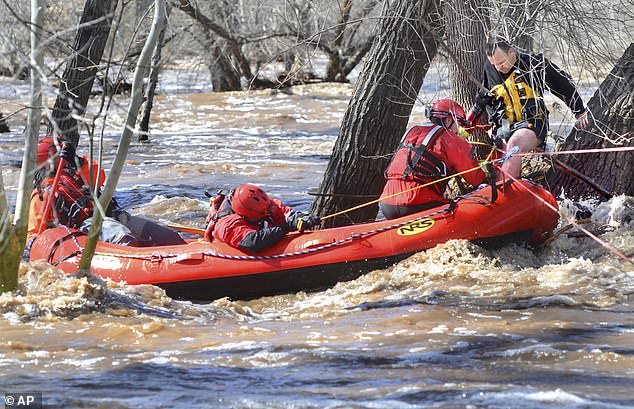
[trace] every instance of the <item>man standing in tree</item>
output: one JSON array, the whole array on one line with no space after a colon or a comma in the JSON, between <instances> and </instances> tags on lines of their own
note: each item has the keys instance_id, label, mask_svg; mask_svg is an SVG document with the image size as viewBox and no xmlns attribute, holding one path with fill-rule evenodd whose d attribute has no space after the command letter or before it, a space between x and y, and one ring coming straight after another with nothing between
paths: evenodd
<instances>
[{"instance_id":1,"label":"man standing in tree","mask_svg":"<svg viewBox=\"0 0 634 409\"><path fill-rule=\"evenodd\" d=\"M472 121L481 116L486 110L491 123L494 139L505 143L507 152L517 146L520 152L527 152L539 147L544 148L548 130L548 112L543 98L545 88L549 89L554 95L564 101L575 115L577 129L585 129L588 124L588 113L578 92L569 75L540 54L534 55L522 53L505 40L500 38L488 40L486 51L488 62L485 61L484 86L489 92L479 91L476 97L476 101L467 118ZM506 173L514 177L520 176L521 170L521 156L513 156L502 165L501 177Z\"/></svg>"}]
</instances>

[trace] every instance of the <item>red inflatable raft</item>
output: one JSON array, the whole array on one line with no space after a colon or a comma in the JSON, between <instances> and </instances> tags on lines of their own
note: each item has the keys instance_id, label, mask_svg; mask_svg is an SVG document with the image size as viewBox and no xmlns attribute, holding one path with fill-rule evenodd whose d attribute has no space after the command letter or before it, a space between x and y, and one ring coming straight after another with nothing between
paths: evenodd
<instances>
[{"instance_id":1,"label":"red inflatable raft","mask_svg":"<svg viewBox=\"0 0 634 409\"><path fill-rule=\"evenodd\" d=\"M322 289L353 278L377 268L384 268L418 251L430 248L452 239L473 240L482 245L505 244L514 241L538 242L548 237L557 224L559 216L547 203L556 208L557 204L552 195L541 187L526 181L514 181L498 187L498 198L491 204L492 188L488 186L463 196L451 206L447 205L401 218L301 233L292 233L271 249L256 255L246 254L223 243L215 242L191 241L185 245L162 247L128 247L102 242L98 244L92 263L92 271L97 275L132 284L153 284L164 288L169 296L182 299L206 301L226 296L236 299L245 299L275 294ZM31 260L47 260L68 273L76 272L86 238L83 233L65 228L53 228L36 237L30 252Z\"/></svg>"}]
</instances>

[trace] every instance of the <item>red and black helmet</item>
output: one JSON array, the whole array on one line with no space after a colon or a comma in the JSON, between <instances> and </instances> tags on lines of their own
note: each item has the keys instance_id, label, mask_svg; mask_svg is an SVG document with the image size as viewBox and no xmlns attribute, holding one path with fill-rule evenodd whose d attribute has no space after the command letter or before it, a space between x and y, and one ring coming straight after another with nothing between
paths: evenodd
<instances>
[{"instance_id":1,"label":"red and black helmet","mask_svg":"<svg viewBox=\"0 0 634 409\"><path fill-rule=\"evenodd\" d=\"M251 219L260 219L268 215L269 211L270 201L266 193L260 188L256 186L248 184L242 184L235 189L231 198L231 207L234 212L244 217Z\"/></svg>"},{"instance_id":2,"label":"red and black helmet","mask_svg":"<svg viewBox=\"0 0 634 409\"><path fill-rule=\"evenodd\" d=\"M433 117L441 119L449 117L453 119L457 124L462 126L468 124L465 112L462 106L458 103L450 99L440 99L435 102L431 107L427 113L427 117L431 118Z\"/></svg>"}]
</instances>

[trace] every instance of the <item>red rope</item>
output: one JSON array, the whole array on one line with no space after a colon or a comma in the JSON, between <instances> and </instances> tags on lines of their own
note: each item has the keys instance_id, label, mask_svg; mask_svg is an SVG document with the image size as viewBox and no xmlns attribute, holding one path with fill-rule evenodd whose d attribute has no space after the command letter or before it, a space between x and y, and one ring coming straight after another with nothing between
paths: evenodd
<instances>
[{"instance_id":1,"label":"red rope","mask_svg":"<svg viewBox=\"0 0 634 409\"><path fill-rule=\"evenodd\" d=\"M578 154L579 153L583 154L590 153L616 152L634 151L634 147L616 147L614 148L604 148L590 149L567 151L543 152L531 152L514 154L513 156L525 156L548 155Z\"/></svg>"},{"instance_id":2,"label":"red rope","mask_svg":"<svg viewBox=\"0 0 634 409\"><path fill-rule=\"evenodd\" d=\"M56 190L62 173L65 166L67 162L64 158L61 158L48 196L45 204L43 217L40 223L37 234L40 234L47 228L48 222L53 212L53 207L55 206L55 202Z\"/></svg>"},{"instance_id":3,"label":"red rope","mask_svg":"<svg viewBox=\"0 0 634 409\"><path fill-rule=\"evenodd\" d=\"M633 260L629 258L618 250L589 231L581 226L572 219L562 213L555 207L546 201L538 195L525 187L521 184L517 184L526 190L535 197L541 201L548 207L559 214L562 217L568 220L571 224L606 248L611 252L629 263L634 264ZM517 179L506 172L499 167L498 170L504 173L508 177L517 183Z\"/></svg>"}]
</instances>

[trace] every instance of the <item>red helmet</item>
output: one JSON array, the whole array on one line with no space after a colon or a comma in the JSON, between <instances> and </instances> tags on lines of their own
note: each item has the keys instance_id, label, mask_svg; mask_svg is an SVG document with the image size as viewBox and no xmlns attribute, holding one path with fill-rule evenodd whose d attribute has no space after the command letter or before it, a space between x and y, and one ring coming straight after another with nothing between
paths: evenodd
<instances>
[{"instance_id":1,"label":"red helmet","mask_svg":"<svg viewBox=\"0 0 634 409\"><path fill-rule=\"evenodd\" d=\"M40 139L38 143L38 150L36 160L36 164L39 166L44 163L57 152L57 148L55 144L54 138L49 136L44 138ZM57 165L57 163L54 164Z\"/></svg>"},{"instance_id":2,"label":"red helmet","mask_svg":"<svg viewBox=\"0 0 634 409\"><path fill-rule=\"evenodd\" d=\"M435 102L428 113L429 118L434 117L442 119L448 117L454 119L459 125L463 125L467 123L466 116L465 112L462 106L456 102L450 99L440 99Z\"/></svg>"},{"instance_id":3,"label":"red helmet","mask_svg":"<svg viewBox=\"0 0 634 409\"><path fill-rule=\"evenodd\" d=\"M268 215L270 203L268 196L261 188L248 184L242 184L235 189L231 199L231 207L234 212L244 217L252 219L260 219Z\"/></svg>"}]
</instances>

